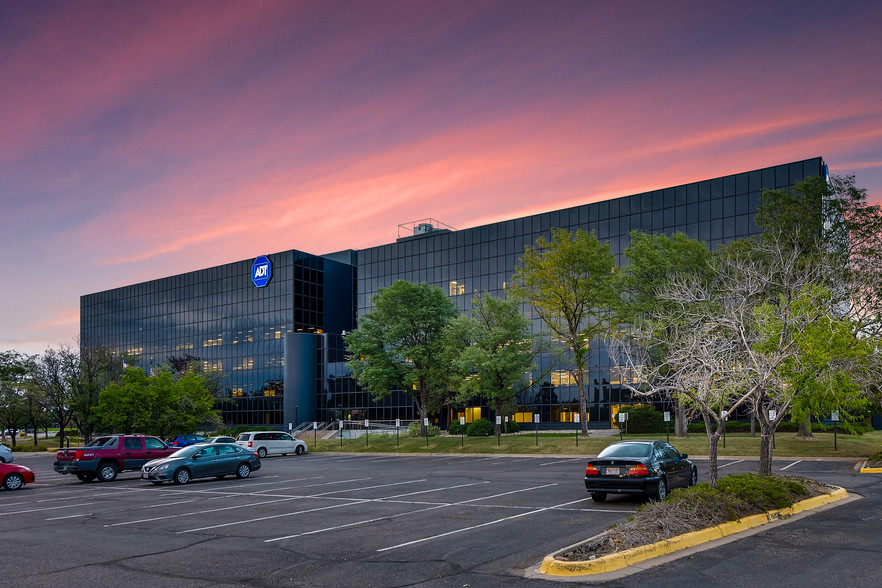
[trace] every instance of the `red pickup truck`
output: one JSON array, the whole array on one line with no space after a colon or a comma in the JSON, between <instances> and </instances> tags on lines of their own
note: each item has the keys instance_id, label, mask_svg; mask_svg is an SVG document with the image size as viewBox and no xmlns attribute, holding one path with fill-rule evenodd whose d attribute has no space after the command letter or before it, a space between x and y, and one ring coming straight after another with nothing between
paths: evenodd
<instances>
[{"instance_id":1,"label":"red pickup truck","mask_svg":"<svg viewBox=\"0 0 882 588\"><path fill-rule=\"evenodd\" d=\"M120 471L140 470L141 466L148 461L167 456L175 452L178 448L168 447L160 438L141 435L111 435L96 438L84 447L63 449L57 452L53 470L62 474L75 474L80 481L89 482L96 479L100 481L113 481Z\"/></svg>"}]
</instances>

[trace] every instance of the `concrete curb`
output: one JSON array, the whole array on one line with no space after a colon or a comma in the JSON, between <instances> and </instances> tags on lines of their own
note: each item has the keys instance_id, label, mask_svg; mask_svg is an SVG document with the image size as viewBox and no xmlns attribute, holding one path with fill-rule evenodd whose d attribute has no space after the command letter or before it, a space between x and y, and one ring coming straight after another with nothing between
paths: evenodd
<instances>
[{"instance_id":1,"label":"concrete curb","mask_svg":"<svg viewBox=\"0 0 882 588\"><path fill-rule=\"evenodd\" d=\"M578 576L600 574L615 571L651 559L659 557L742 532L805 511L847 498L848 494L845 489L838 487L830 493L801 501L788 508L750 516L713 527L692 532L659 542L604 556L592 560L576 561L565 561L554 559L557 555L570 550L583 542L564 548L545 557L536 573L552 576Z\"/></svg>"},{"instance_id":2,"label":"concrete curb","mask_svg":"<svg viewBox=\"0 0 882 588\"><path fill-rule=\"evenodd\" d=\"M867 467L867 462L866 460L862 462L858 473L882 473L882 467Z\"/></svg>"}]
</instances>

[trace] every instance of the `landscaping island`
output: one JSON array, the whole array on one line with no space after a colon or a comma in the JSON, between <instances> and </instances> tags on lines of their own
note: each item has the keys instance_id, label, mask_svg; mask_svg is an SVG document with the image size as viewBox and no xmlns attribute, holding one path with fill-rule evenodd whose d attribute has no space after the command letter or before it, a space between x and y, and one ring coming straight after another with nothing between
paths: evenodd
<instances>
[{"instance_id":1,"label":"landscaping island","mask_svg":"<svg viewBox=\"0 0 882 588\"><path fill-rule=\"evenodd\" d=\"M715 489L706 482L690 488L673 491L664 501L647 503L623 524L617 525L599 535L546 557L539 572L552 575L579 575L609 572L643 561L749 529L812 508L847 497L845 490L828 486L807 478L784 476L761 477L754 474L737 474L720 479Z\"/></svg>"}]
</instances>

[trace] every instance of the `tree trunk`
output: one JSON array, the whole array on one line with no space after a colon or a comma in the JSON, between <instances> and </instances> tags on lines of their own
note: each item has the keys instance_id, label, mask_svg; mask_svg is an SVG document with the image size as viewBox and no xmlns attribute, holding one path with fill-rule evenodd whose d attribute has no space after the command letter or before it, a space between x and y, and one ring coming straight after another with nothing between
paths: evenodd
<instances>
[{"instance_id":1,"label":"tree trunk","mask_svg":"<svg viewBox=\"0 0 882 588\"><path fill-rule=\"evenodd\" d=\"M419 393L420 393L418 410L420 414L420 426L421 436L426 437L427 435L427 429L425 424L428 417L428 392L426 383L424 379L420 377L419 384Z\"/></svg>"},{"instance_id":2,"label":"tree trunk","mask_svg":"<svg viewBox=\"0 0 882 588\"><path fill-rule=\"evenodd\" d=\"M715 433L711 433L708 437L708 454L709 458L708 469L708 481L711 488L715 488L718 480L718 470L717 449L720 437Z\"/></svg>"},{"instance_id":3,"label":"tree trunk","mask_svg":"<svg viewBox=\"0 0 882 588\"><path fill-rule=\"evenodd\" d=\"M765 427L761 427L760 457L758 474L761 476L772 476L772 436Z\"/></svg>"},{"instance_id":4,"label":"tree trunk","mask_svg":"<svg viewBox=\"0 0 882 588\"><path fill-rule=\"evenodd\" d=\"M750 417L750 429L751 437L755 437L756 435L756 419L755 415L752 411Z\"/></svg>"},{"instance_id":5,"label":"tree trunk","mask_svg":"<svg viewBox=\"0 0 882 588\"><path fill-rule=\"evenodd\" d=\"M495 416L502 416L502 400L497 398L494 403ZM495 434L498 438L501 433L501 429L502 425L501 423L502 419L493 419L501 422L495 423Z\"/></svg>"},{"instance_id":6,"label":"tree trunk","mask_svg":"<svg viewBox=\"0 0 882 588\"><path fill-rule=\"evenodd\" d=\"M587 406L584 388L584 370L580 369L576 369L577 386L579 398L581 429L581 433L584 437L588 435L587 424Z\"/></svg>"},{"instance_id":7,"label":"tree trunk","mask_svg":"<svg viewBox=\"0 0 882 588\"><path fill-rule=\"evenodd\" d=\"M813 440L815 439L812 433L811 426L811 414L808 414L804 421L800 423L796 438L800 440Z\"/></svg>"},{"instance_id":8,"label":"tree trunk","mask_svg":"<svg viewBox=\"0 0 882 588\"><path fill-rule=\"evenodd\" d=\"M711 488L715 488L718 480L718 445L721 435L722 421L718 421L716 415L712 416L710 411L702 409L702 416L708 438L708 456L709 460L708 471L708 481Z\"/></svg>"},{"instance_id":9,"label":"tree trunk","mask_svg":"<svg viewBox=\"0 0 882 588\"><path fill-rule=\"evenodd\" d=\"M678 403L674 410L675 430L675 437L682 438L689 438L688 425L686 417L686 409Z\"/></svg>"}]
</instances>

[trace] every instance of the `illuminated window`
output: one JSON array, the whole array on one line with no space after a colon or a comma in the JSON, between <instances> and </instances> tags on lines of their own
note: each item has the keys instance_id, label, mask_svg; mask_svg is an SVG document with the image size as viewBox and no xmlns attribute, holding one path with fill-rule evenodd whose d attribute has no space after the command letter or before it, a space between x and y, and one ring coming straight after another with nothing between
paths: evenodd
<instances>
[{"instance_id":1,"label":"illuminated window","mask_svg":"<svg viewBox=\"0 0 882 588\"><path fill-rule=\"evenodd\" d=\"M219 335L215 338L208 339L203 341L203 347L214 347L222 345L222 335Z\"/></svg>"},{"instance_id":2,"label":"illuminated window","mask_svg":"<svg viewBox=\"0 0 882 588\"><path fill-rule=\"evenodd\" d=\"M569 371L565 370L556 370L551 373L551 381L552 385L557 386L569 386L575 384L574 379Z\"/></svg>"},{"instance_id":3,"label":"illuminated window","mask_svg":"<svg viewBox=\"0 0 882 588\"><path fill-rule=\"evenodd\" d=\"M463 295L465 292L465 284L460 284L456 281L451 281L449 284L449 295L452 296Z\"/></svg>"},{"instance_id":4,"label":"illuminated window","mask_svg":"<svg viewBox=\"0 0 882 588\"><path fill-rule=\"evenodd\" d=\"M241 397L243 396L243 392L242 388L235 388L231 390L231 395L234 397Z\"/></svg>"},{"instance_id":5,"label":"illuminated window","mask_svg":"<svg viewBox=\"0 0 882 588\"><path fill-rule=\"evenodd\" d=\"M249 357L250 358L243 358L241 363L232 367L233 371L246 370L253 369L254 359Z\"/></svg>"},{"instance_id":6,"label":"illuminated window","mask_svg":"<svg viewBox=\"0 0 882 588\"><path fill-rule=\"evenodd\" d=\"M276 391L273 389L268 389L264 391L264 396L274 396L276 395Z\"/></svg>"}]
</instances>

